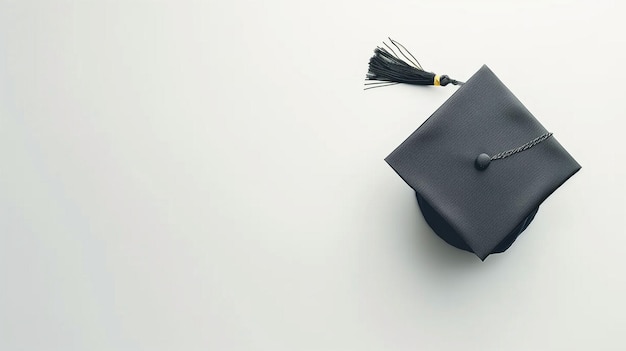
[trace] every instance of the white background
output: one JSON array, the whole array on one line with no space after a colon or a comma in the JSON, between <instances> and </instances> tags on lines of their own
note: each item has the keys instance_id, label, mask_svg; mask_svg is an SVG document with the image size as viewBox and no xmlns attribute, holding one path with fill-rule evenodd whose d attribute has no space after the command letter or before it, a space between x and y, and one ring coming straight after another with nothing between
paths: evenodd
<instances>
[{"instance_id":1,"label":"white background","mask_svg":"<svg viewBox=\"0 0 626 351\"><path fill-rule=\"evenodd\" d=\"M86 1L0 1L0 350L626 350L626 275L624 106L626 7L622 1L308 1ZM584 168L544 203L532 225L505 254L491 256L485 261L446 245L425 224L411 190L382 160L457 89L402 86L363 91L363 80L371 50L389 35L406 45L428 70L465 80L486 63L577 159Z\"/></svg>"}]
</instances>

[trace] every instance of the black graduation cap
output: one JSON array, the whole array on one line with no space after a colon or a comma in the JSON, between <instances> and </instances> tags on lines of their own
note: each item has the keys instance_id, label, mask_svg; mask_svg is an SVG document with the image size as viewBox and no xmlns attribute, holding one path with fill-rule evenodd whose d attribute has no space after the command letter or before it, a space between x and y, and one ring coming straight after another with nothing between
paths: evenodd
<instances>
[{"instance_id":1,"label":"black graduation cap","mask_svg":"<svg viewBox=\"0 0 626 351\"><path fill-rule=\"evenodd\" d=\"M504 252L532 221L541 203L581 167L553 136L526 108L485 64L465 83L424 71L416 60L398 43L392 40L393 44L406 60L401 59L390 47L377 49L371 60L367 80L379 81L367 88L402 82L420 85L460 85L457 91L393 152L385 160L416 193L419 206L427 222L438 235L451 245L474 253L483 261L489 254Z\"/></svg>"}]
</instances>

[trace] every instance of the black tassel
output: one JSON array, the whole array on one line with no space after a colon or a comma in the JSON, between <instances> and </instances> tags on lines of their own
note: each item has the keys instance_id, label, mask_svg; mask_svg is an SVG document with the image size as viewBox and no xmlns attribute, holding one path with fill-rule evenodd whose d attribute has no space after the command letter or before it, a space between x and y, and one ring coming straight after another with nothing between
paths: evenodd
<instances>
[{"instance_id":1,"label":"black tassel","mask_svg":"<svg viewBox=\"0 0 626 351\"><path fill-rule=\"evenodd\" d=\"M376 82L366 82L367 89L393 85L401 83L417 85L436 85L445 86L449 84L460 85L464 83L453 79L445 75L438 75L434 73L425 71L415 57L401 44L390 38L391 43L404 58L402 60L388 44L383 42L386 48L378 47L374 50L375 54L370 59L368 72L366 76L366 80Z\"/></svg>"}]
</instances>

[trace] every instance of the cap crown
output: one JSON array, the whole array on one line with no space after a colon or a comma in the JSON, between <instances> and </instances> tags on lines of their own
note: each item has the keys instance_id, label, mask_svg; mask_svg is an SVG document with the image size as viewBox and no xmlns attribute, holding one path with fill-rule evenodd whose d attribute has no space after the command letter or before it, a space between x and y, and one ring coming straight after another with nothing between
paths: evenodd
<instances>
[{"instance_id":1,"label":"cap crown","mask_svg":"<svg viewBox=\"0 0 626 351\"><path fill-rule=\"evenodd\" d=\"M484 259L510 235L512 231L525 221L548 196L580 169L579 165L553 136L540 143L508 157L493 161L487 168L476 167L477 157L482 154L493 155L516 148L548 132L487 66L483 66L390 155L385 159L389 164L460 238L479 258Z\"/></svg>"}]
</instances>

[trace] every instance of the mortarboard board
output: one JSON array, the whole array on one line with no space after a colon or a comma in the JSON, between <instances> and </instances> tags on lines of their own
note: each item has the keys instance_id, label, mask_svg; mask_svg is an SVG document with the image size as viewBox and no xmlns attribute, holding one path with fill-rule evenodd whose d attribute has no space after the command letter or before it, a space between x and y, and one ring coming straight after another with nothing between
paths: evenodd
<instances>
[{"instance_id":1,"label":"mortarboard board","mask_svg":"<svg viewBox=\"0 0 626 351\"><path fill-rule=\"evenodd\" d=\"M502 252L508 248L533 219L541 203L581 167L559 143L523 105L485 64L465 83L425 71L406 56L408 63L383 48L378 48L371 60L367 79L379 81L371 88L400 82L421 85L461 85L456 92L415 131L388 156L385 160L409 186L415 190L419 206L427 222L438 236L455 247L475 253L483 261L489 254ZM398 42L392 41L398 51L406 50Z\"/></svg>"}]
</instances>

